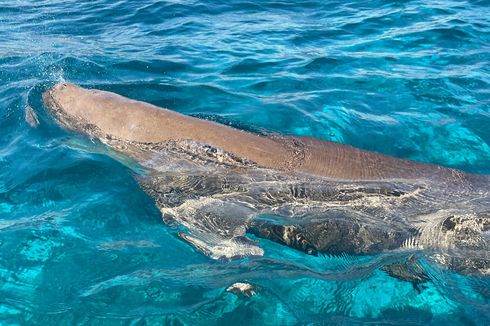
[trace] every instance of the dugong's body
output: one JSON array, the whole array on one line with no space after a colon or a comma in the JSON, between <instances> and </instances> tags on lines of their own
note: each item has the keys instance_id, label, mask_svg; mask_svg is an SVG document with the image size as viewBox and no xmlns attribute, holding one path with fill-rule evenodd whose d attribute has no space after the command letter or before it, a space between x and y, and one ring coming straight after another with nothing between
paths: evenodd
<instances>
[{"instance_id":1,"label":"dugong's body","mask_svg":"<svg viewBox=\"0 0 490 326\"><path fill-rule=\"evenodd\" d=\"M96 127L100 133L126 141L145 143L158 143L167 141L190 140L214 146L243 159L251 161L262 167L286 171L302 172L332 178L360 180L371 180L430 177L438 176L442 178L459 178L464 175L458 171L433 165L398 159L388 156L357 149L346 145L305 137L266 137L242 131L220 124L187 116L146 103L132 100L110 92L83 88L68 84L58 84L44 95L45 103L52 108L58 108L56 112L69 115L83 122L90 127ZM73 128L73 124L67 124Z\"/></svg>"},{"instance_id":2,"label":"dugong's body","mask_svg":"<svg viewBox=\"0 0 490 326\"><path fill-rule=\"evenodd\" d=\"M65 127L99 139L114 149L135 158L147 171L141 182L142 187L154 198L166 221L174 221L186 229L181 236L213 258L230 258L249 255L261 255L263 251L258 244L246 236L252 234L313 254L321 252L332 254L374 254L382 251L404 249L428 249L437 262L455 267L458 271L488 273L489 250L490 208L488 177L470 175L458 170L400 159L314 138L257 135L216 123L187 116L109 92L83 88L68 84L59 84L43 93L44 102L58 122Z\"/></svg>"}]
</instances>

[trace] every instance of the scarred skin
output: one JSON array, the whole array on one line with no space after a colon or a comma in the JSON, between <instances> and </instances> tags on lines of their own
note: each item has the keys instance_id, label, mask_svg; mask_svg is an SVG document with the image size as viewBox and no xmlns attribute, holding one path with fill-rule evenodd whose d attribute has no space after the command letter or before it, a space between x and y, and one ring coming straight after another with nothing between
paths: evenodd
<instances>
[{"instance_id":1,"label":"scarred skin","mask_svg":"<svg viewBox=\"0 0 490 326\"><path fill-rule=\"evenodd\" d=\"M132 100L111 92L83 88L72 84L60 83L46 91L42 96L48 108L55 109L82 121L89 126L95 126L103 133L122 140L146 143L158 143L163 141L188 139L212 145L237 156L254 162L260 166L273 169L306 173L336 179L373 180L408 178L436 178L447 181L452 180L458 181L466 175L460 171L429 164L399 159L385 155L359 149L343 144L306 137L270 137L258 135L213 122L188 116L143 102Z\"/></svg>"}]
</instances>

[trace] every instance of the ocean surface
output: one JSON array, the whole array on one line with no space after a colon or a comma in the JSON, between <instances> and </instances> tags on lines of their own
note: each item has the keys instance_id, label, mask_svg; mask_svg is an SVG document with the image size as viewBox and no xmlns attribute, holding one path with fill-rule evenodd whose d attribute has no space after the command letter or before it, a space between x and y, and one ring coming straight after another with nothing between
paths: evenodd
<instances>
[{"instance_id":1,"label":"ocean surface","mask_svg":"<svg viewBox=\"0 0 490 326\"><path fill-rule=\"evenodd\" d=\"M490 1L357 1L160 1L0 0L0 325L29 324L56 325L82 324L127 325L242 325L355 324L490 325L490 281L488 277L466 276L432 265L427 267L431 280L419 289L382 271L382 256L310 256L269 241L259 240L265 256L229 261L214 261L177 237L174 227L165 225L153 201L141 190L134 177L138 169L113 158L88 139L59 128L45 112L40 94L52 84L64 80L85 86L108 90L184 113L224 123L240 128L323 138L403 158L440 164L475 173L490 174ZM255 295L250 296L226 290L237 281L254 285ZM39 123L25 121L26 106L38 114Z\"/></svg>"}]
</instances>

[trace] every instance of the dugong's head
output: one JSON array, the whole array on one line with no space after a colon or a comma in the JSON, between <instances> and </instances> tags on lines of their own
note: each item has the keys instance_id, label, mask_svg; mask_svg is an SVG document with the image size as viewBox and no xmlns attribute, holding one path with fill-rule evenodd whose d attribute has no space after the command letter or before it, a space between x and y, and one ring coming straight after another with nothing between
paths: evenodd
<instances>
[{"instance_id":1,"label":"dugong's head","mask_svg":"<svg viewBox=\"0 0 490 326\"><path fill-rule=\"evenodd\" d=\"M80 132L91 133L96 130L100 130L100 126L102 121L112 114L109 110L105 110L101 102L97 103L95 99L101 97L100 91L87 89L68 83L59 83L45 91L42 96L45 105L48 111L59 124L66 128Z\"/></svg>"},{"instance_id":2,"label":"dugong's head","mask_svg":"<svg viewBox=\"0 0 490 326\"><path fill-rule=\"evenodd\" d=\"M74 116L86 115L87 111L84 112L82 105L87 98L87 94L95 94L97 90L90 90L68 83L58 83L44 92L43 95L44 104L51 110L58 110Z\"/></svg>"},{"instance_id":3,"label":"dugong's head","mask_svg":"<svg viewBox=\"0 0 490 326\"><path fill-rule=\"evenodd\" d=\"M161 131L162 127L161 120L155 119L156 115L161 115L163 110L152 105L132 100L111 92L93 89L88 89L67 83L59 83L45 91L43 95L43 101L49 112L59 124L66 128L100 138L114 138L129 141L134 141L147 143L162 141Z\"/></svg>"}]
</instances>

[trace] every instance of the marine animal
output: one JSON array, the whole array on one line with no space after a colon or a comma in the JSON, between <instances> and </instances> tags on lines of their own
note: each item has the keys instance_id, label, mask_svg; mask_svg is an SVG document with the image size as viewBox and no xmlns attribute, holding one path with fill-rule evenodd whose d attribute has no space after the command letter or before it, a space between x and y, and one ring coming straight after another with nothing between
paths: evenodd
<instances>
[{"instance_id":1,"label":"marine animal","mask_svg":"<svg viewBox=\"0 0 490 326\"><path fill-rule=\"evenodd\" d=\"M267 239L302 251L310 255L327 254L365 255L398 250L425 251L432 261L452 268L459 272L490 274L490 221L489 176L468 174L462 171L435 165L400 159L320 139L269 134L256 134L213 122L191 117L103 90L89 89L66 83L60 83L45 91L43 98L48 111L61 126L100 141L114 150L135 159L146 171L139 179L142 188L155 200L165 222L180 227L179 235L208 256L217 259L230 259L264 254L259 239ZM395 264L385 269L392 275L401 277L411 271L403 266L415 266L411 257L407 264ZM416 282L421 283L426 279L417 268Z\"/></svg>"}]
</instances>

